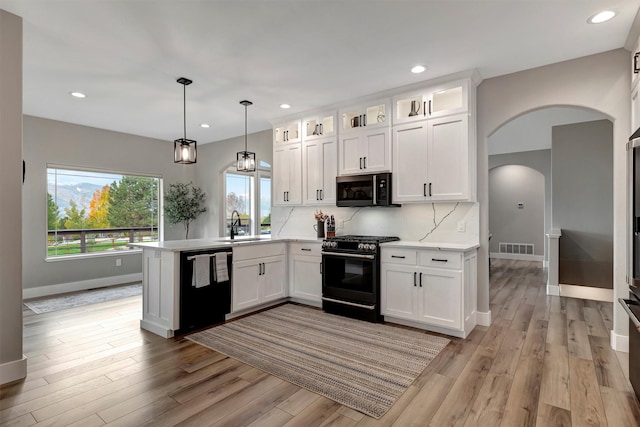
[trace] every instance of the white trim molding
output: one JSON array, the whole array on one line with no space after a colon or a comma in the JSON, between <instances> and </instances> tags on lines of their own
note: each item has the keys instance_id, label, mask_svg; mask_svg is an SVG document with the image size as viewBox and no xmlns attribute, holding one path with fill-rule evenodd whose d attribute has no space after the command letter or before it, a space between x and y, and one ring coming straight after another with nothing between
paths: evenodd
<instances>
[{"instance_id":1,"label":"white trim molding","mask_svg":"<svg viewBox=\"0 0 640 427\"><path fill-rule=\"evenodd\" d=\"M625 352L629 353L629 338L628 336L616 334L613 330L610 333L610 344L612 349L616 351Z\"/></svg>"},{"instance_id":2,"label":"white trim molding","mask_svg":"<svg viewBox=\"0 0 640 427\"><path fill-rule=\"evenodd\" d=\"M542 255L512 254L495 252L490 252L490 258L495 259L505 259L518 260L531 261L535 261L544 262L544 256Z\"/></svg>"},{"instance_id":3,"label":"white trim molding","mask_svg":"<svg viewBox=\"0 0 640 427\"><path fill-rule=\"evenodd\" d=\"M491 321L492 316L491 315L491 311L486 312L482 312L476 311L476 316L477 324L481 326L487 326L487 327L491 325Z\"/></svg>"},{"instance_id":4,"label":"white trim molding","mask_svg":"<svg viewBox=\"0 0 640 427\"><path fill-rule=\"evenodd\" d=\"M0 364L0 385L8 384L9 383L26 378L27 374L27 357L23 355L21 359L3 363L4 364Z\"/></svg>"},{"instance_id":5,"label":"white trim molding","mask_svg":"<svg viewBox=\"0 0 640 427\"><path fill-rule=\"evenodd\" d=\"M142 282L142 273L134 273L130 274L113 276L86 280L39 287L23 289L23 299L35 298L85 290L124 284L138 282Z\"/></svg>"}]
</instances>

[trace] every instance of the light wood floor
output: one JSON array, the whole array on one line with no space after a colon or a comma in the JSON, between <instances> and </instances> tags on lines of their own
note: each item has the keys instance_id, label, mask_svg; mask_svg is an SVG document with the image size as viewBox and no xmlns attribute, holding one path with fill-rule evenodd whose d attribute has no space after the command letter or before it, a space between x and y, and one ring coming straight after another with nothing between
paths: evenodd
<instances>
[{"instance_id":1,"label":"light wood floor","mask_svg":"<svg viewBox=\"0 0 640 427\"><path fill-rule=\"evenodd\" d=\"M326 425L349 426L450 426L640 426L640 410L626 378L627 355L610 350L609 332L612 328L612 304L568 298L546 296L541 263L514 261L492 261L490 296L494 321L491 327L477 327L467 340L453 339L451 344L435 359L382 419L376 420L181 338L166 340L139 329L141 297L39 315L24 311L24 351L28 358L27 380L0 388L0 423L9 426L47 425L64 426L118 425L123 426L215 425L236 426L305 426Z\"/></svg>"}]
</instances>

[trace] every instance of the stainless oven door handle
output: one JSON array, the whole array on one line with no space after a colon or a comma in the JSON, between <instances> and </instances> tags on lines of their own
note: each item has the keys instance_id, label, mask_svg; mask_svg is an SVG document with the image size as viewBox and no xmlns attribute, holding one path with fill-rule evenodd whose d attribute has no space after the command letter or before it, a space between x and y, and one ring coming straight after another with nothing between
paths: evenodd
<instances>
[{"instance_id":1,"label":"stainless oven door handle","mask_svg":"<svg viewBox=\"0 0 640 427\"><path fill-rule=\"evenodd\" d=\"M629 305L640 305L631 300L627 300L622 298L618 298L619 303L620 303L634 325L639 332L640 330L640 322L638 319L631 310L630 311Z\"/></svg>"},{"instance_id":2,"label":"stainless oven door handle","mask_svg":"<svg viewBox=\"0 0 640 427\"><path fill-rule=\"evenodd\" d=\"M322 300L325 301L342 304L370 310L374 310L375 309L375 305L366 305L349 302L326 297L322 297Z\"/></svg>"},{"instance_id":3,"label":"stainless oven door handle","mask_svg":"<svg viewBox=\"0 0 640 427\"><path fill-rule=\"evenodd\" d=\"M368 259L372 260L375 259L375 255L366 255L356 254L342 253L326 252L324 251L320 253L323 255L339 256L337 257L353 258Z\"/></svg>"}]
</instances>

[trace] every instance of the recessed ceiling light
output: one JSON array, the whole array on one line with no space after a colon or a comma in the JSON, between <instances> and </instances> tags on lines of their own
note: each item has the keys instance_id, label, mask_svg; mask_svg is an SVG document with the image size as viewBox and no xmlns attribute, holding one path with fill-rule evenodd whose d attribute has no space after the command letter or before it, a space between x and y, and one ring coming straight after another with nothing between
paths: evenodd
<instances>
[{"instance_id":1,"label":"recessed ceiling light","mask_svg":"<svg viewBox=\"0 0 640 427\"><path fill-rule=\"evenodd\" d=\"M412 73L416 74L424 72L426 69L426 67L422 65L415 65L411 70Z\"/></svg>"},{"instance_id":2,"label":"recessed ceiling light","mask_svg":"<svg viewBox=\"0 0 640 427\"><path fill-rule=\"evenodd\" d=\"M616 14L614 11L608 10L603 11L599 12L591 17L586 21L591 24L595 24L602 23L609 20L613 18Z\"/></svg>"},{"instance_id":3,"label":"recessed ceiling light","mask_svg":"<svg viewBox=\"0 0 640 427\"><path fill-rule=\"evenodd\" d=\"M79 92L70 92L70 95L77 98L84 98L87 96L83 93Z\"/></svg>"},{"instance_id":4,"label":"recessed ceiling light","mask_svg":"<svg viewBox=\"0 0 640 427\"><path fill-rule=\"evenodd\" d=\"M205 128L210 128L210 125L206 123L202 123L201 125L200 123L200 127Z\"/></svg>"},{"instance_id":5,"label":"recessed ceiling light","mask_svg":"<svg viewBox=\"0 0 640 427\"><path fill-rule=\"evenodd\" d=\"M284 109L288 109L292 107L288 104L284 103L285 104L281 104L280 107L280 108Z\"/></svg>"}]
</instances>

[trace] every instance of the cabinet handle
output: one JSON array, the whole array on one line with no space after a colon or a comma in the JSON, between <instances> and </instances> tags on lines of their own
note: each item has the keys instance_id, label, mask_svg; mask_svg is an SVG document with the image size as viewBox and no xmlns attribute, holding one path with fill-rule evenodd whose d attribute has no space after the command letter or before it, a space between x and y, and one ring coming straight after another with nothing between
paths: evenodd
<instances>
[{"instance_id":1,"label":"cabinet handle","mask_svg":"<svg viewBox=\"0 0 640 427\"><path fill-rule=\"evenodd\" d=\"M323 190L321 189L319 190L320 194L320 200L323 200Z\"/></svg>"},{"instance_id":2,"label":"cabinet handle","mask_svg":"<svg viewBox=\"0 0 640 427\"><path fill-rule=\"evenodd\" d=\"M417 286L416 275L417 277L417 272L414 272L414 287Z\"/></svg>"},{"instance_id":3,"label":"cabinet handle","mask_svg":"<svg viewBox=\"0 0 640 427\"><path fill-rule=\"evenodd\" d=\"M435 262L448 262L448 259L444 259L432 258L431 260Z\"/></svg>"},{"instance_id":4,"label":"cabinet handle","mask_svg":"<svg viewBox=\"0 0 640 427\"><path fill-rule=\"evenodd\" d=\"M403 259L407 258L405 256L391 255L391 258L396 258Z\"/></svg>"},{"instance_id":5,"label":"cabinet handle","mask_svg":"<svg viewBox=\"0 0 640 427\"><path fill-rule=\"evenodd\" d=\"M367 125L366 120L367 122L367 116L365 113L363 116L363 126L366 126Z\"/></svg>"},{"instance_id":6,"label":"cabinet handle","mask_svg":"<svg viewBox=\"0 0 640 427\"><path fill-rule=\"evenodd\" d=\"M429 183L429 197L433 196L432 195L432 183Z\"/></svg>"},{"instance_id":7,"label":"cabinet handle","mask_svg":"<svg viewBox=\"0 0 640 427\"><path fill-rule=\"evenodd\" d=\"M319 190L316 190L316 199L317 201L320 200L319 197Z\"/></svg>"},{"instance_id":8,"label":"cabinet handle","mask_svg":"<svg viewBox=\"0 0 640 427\"><path fill-rule=\"evenodd\" d=\"M636 52L634 55L633 68L634 73L636 73L636 74L640 72L639 62L640 52Z\"/></svg>"},{"instance_id":9,"label":"cabinet handle","mask_svg":"<svg viewBox=\"0 0 640 427\"><path fill-rule=\"evenodd\" d=\"M364 157L363 158L363 162L364 168L365 170L367 166L366 165L366 159L368 158Z\"/></svg>"},{"instance_id":10,"label":"cabinet handle","mask_svg":"<svg viewBox=\"0 0 640 427\"><path fill-rule=\"evenodd\" d=\"M363 169L362 164L362 157L360 157L359 160L359 168L362 169Z\"/></svg>"},{"instance_id":11,"label":"cabinet handle","mask_svg":"<svg viewBox=\"0 0 640 427\"><path fill-rule=\"evenodd\" d=\"M323 125L322 123L318 126L320 126L320 135L324 134L323 133Z\"/></svg>"},{"instance_id":12,"label":"cabinet handle","mask_svg":"<svg viewBox=\"0 0 640 427\"><path fill-rule=\"evenodd\" d=\"M427 185L425 182L423 185L423 194L426 198L427 194L426 189Z\"/></svg>"},{"instance_id":13,"label":"cabinet handle","mask_svg":"<svg viewBox=\"0 0 640 427\"><path fill-rule=\"evenodd\" d=\"M427 114L427 108L426 104L427 104L425 100L423 103L423 116L426 116Z\"/></svg>"},{"instance_id":14,"label":"cabinet handle","mask_svg":"<svg viewBox=\"0 0 640 427\"><path fill-rule=\"evenodd\" d=\"M262 263L262 274L264 275L266 271L266 267L265 263Z\"/></svg>"},{"instance_id":15,"label":"cabinet handle","mask_svg":"<svg viewBox=\"0 0 640 427\"><path fill-rule=\"evenodd\" d=\"M429 100L429 109L428 107L429 115L433 114L432 113L432 100Z\"/></svg>"},{"instance_id":16,"label":"cabinet handle","mask_svg":"<svg viewBox=\"0 0 640 427\"><path fill-rule=\"evenodd\" d=\"M261 275L262 274L262 270L261 263L259 263L258 266L258 275Z\"/></svg>"},{"instance_id":17,"label":"cabinet handle","mask_svg":"<svg viewBox=\"0 0 640 427\"><path fill-rule=\"evenodd\" d=\"M421 272L420 271L419 278L419 287L422 287L422 277L423 273Z\"/></svg>"},{"instance_id":18,"label":"cabinet handle","mask_svg":"<svg viewBox=\"0 0 640 427\"><path fill-rule=\"evenodd\" d=\"M309 248L301 248L301 251L311 251L311 249Z\"/></svg>"}]
</instances>

